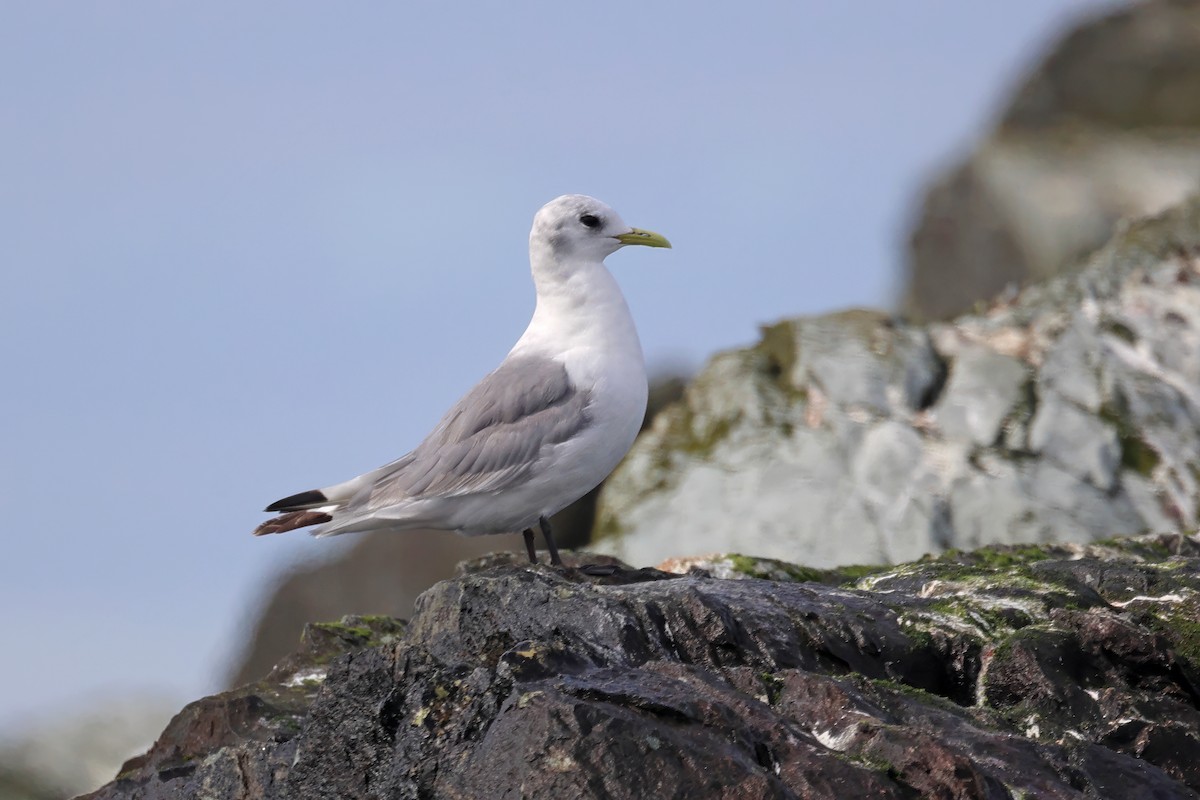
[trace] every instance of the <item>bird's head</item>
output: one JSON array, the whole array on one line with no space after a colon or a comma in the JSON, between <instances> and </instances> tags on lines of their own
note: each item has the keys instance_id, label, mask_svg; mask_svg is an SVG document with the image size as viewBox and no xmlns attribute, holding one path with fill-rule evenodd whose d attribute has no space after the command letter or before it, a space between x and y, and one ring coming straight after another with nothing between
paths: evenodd
<instances>
[{"instance_id":1,"label":"bird's head","mask_svg":"<svg viewBox=\"0 0 1200 800\"><path fill-rule=\"evenodd\" d=\"M628 226L610 206L594 198L583 195L562 195L544 206L536 213L530 236L531 250L547 248L554 257L600 261L627 244L671 248L670 242L659 234Z\"/></svg>"}]
</instances>

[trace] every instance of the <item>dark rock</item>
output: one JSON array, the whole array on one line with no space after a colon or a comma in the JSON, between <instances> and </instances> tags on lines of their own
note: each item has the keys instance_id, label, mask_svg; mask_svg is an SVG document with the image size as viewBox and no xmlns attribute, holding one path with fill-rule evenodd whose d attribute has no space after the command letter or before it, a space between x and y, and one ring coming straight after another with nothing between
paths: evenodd
<instances>
[{"instance_id":1,"label":"dark rock","mask_svg":"<svg viewBox=\"0 0 1200 800\"><path fill-rule=\"evenodd\" d=\"M348 617L337 623L318 623L305 626L299 650L282 661L261 681L191 703L175 716L149 751L126 762L117 783L129 776L153 774L165 781L187 778L199 768L206 758L232 743L247 746L287 743L301 730L314 698L325 680L330 662L346 652L395 641L403 633L404 623L387 617Z\"/></svg>"},{"instance_id":2,"label":"dark rock","mask_svg":"<svg viewBox=\"0 0 1200 800\"><path fill-rule=\"evenodd\" d=\"M520 535L493 537L463 537L449 532L415 531L401 535L371 533L359 535L353 545L332 560L291 566L266 591L254 614L256 618L246 629L242 651L234 660L225 685L232 687L259 680L292 649L305 624L313 620L336 619L346 615L369 615L410 616L416 597L436 581L453 576L456 563L497 550L525 547Z\"/></svg>"},{"instance_id":3,"label":"dark rock","mask_svg":"<svg viewBox=\"0 0 1200 800\"><path fill-rule=\"evenodd\" d=\"M1085 122L1123 130L1200 128L1200 101L1195 92L1200 83L1200 30L1194 26L1200 6L1195 0L1150 0L1115 9L1068 32L1035 72L1029 75L1018 90L1000 125L1009 130L1038 130L1069 122Z\"/></svg>"},{"instance_id":4,"label":"dark rock","mask_svg":"<svg viewBox=\"0 0 1200 800\"><path fill-rule=\"evenodd\" d=\"M821 582L718 579L620 567L609 577L481 559L422 595L410 625L374 618L310 627L299 652L257 684L193 703L176 717L153 748L90 798L459 798L468 797L743 798L1183 798L1200 796L1199 606L1196 602L1200 539L1174 535L1074 546L995 548L886 568L854 578L825 572Z\"/></svg>"},{"instance_id":5,"label":"dark rock","mask_svg":"<svg viewBox=\"0 0 1200 800\"><path fill-rule=\"evenodd\" d=\"M999 295L1008 285L1025 283L1031 276L1031 269L1021 248L1017 232L1005 218L998 198L993 197L986 181L968 162L939 177L927 187L918 222L910 236L905 293L902 301L905 312L920 319L947 319L970 308L973 303Z\"/></svg>"},{"instance_id":6,"label":"dark rock","mask_svg":"<svg viewBox=\"0 0 1200 800\"><path fill-rule=\"evenodd\" d=\"M1023 284L1071 269L1072 263L1106 241L1121 218L1157 213L1194 191L1200 174L1200 4L1194 0L1152 0L1113 7L1070 28L1019 83L1009 105L998 114L998 123L967 158L930 182L911 235L903 302L906 313L926 319L945 319L964 312L1010 284Z\"/></svg>"}]
</instances>

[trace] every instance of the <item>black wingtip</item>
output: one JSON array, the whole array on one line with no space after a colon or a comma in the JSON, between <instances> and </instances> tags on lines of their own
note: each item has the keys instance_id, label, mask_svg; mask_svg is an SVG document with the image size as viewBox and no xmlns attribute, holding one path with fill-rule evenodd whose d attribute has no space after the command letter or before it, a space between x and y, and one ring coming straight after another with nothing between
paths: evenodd
<instances>
[{"instance_id":1,"label":"black wingtip","mask_svg":"<svg viewBox=\"0 0 1200 800\"><path fill-rule=\"evenodd\" d=\"M328 498L319 490L308 490L276 501L265 508L265 512L271 512L301 510L310 507L328 503Z\"/></svg>"}]
</instances>

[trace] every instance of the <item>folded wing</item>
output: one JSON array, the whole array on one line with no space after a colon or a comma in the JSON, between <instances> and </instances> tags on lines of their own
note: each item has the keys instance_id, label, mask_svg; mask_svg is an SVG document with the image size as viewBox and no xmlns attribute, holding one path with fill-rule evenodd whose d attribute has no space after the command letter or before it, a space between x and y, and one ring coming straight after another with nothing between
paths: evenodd
<instances>
[{"instance_id":1,"label":"folded wing","mask_svg":"<svg viewBox=\"0 0 1200 800\"><path fill-rule=\"evenodd\" d=\"M412 498L442 497L499 492L524 479L542 456L543 448L570 440L590 424L587 393L573 386L563 365L553 360L528 357L509 358L464 396L447 414L426 440L411 455L411 463L377 481L365 506L372 511Z\"/></svg>"},{"instance_id":2,"label":"folded wing","mask_svg":"<svg viewBox=\"0 0 1200 800\"><path fill-rule=\"evenodd\" d=\"M543 456L546 449L576 437L591 424L588 393L573 386L563 364L551 359L524 356L509 358L454 405L430 435L416 449L395 462L336 486L303 492L272 504L267 510L287 512L259 526L255 534L280 532L310 525L321 525L313 534L326 535L369 528L375 515L394 520L403 508L419 500L501 492L523 481Z\"/></svg>"}]
</instances>

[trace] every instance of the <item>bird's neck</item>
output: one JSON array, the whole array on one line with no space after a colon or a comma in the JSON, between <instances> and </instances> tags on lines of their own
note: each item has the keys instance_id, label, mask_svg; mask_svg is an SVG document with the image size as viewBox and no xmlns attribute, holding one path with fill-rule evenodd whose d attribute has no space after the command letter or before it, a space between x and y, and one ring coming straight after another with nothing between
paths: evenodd
<instances>
[{"instance_id":1,"label":"bird's neck","mask_svg":"<svg viewBox=\"0 0 1200 800\"><path fill-rule=\"evenodd\" d=\"M541 259L535 251L531 257L533 277L537 292L537 304L530 324L514 349L551 353L578 351L599 352L605 360L616 359L635 367L644 365L641 347L630 311L616 281L602 261L557 262L550 259Z\"/></svg>"}]
</instances>

